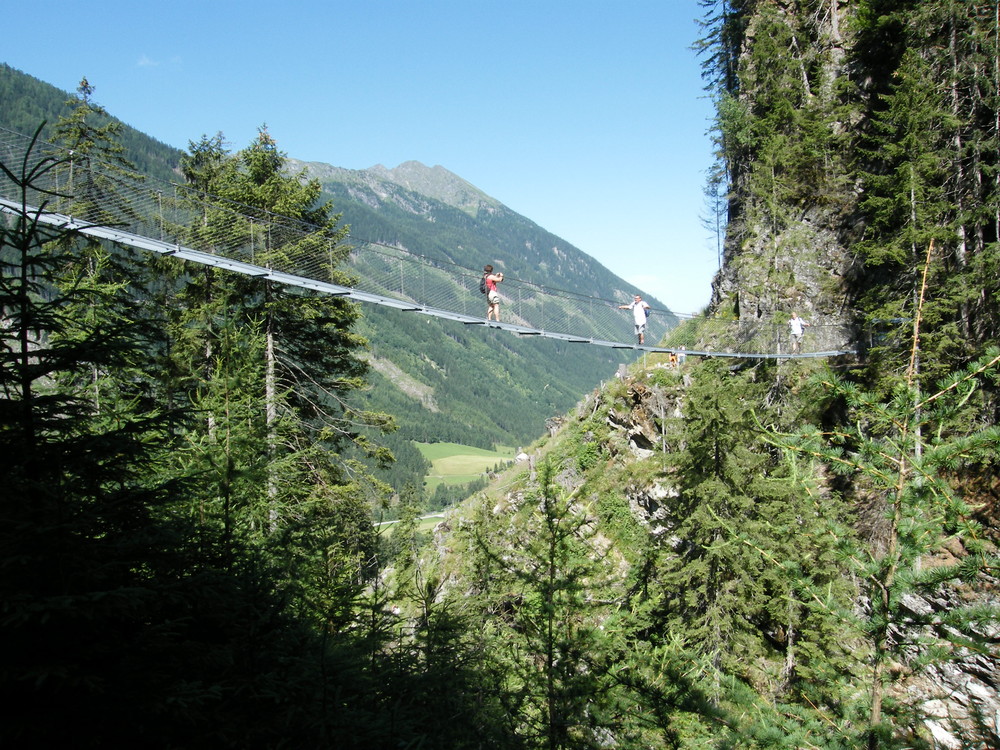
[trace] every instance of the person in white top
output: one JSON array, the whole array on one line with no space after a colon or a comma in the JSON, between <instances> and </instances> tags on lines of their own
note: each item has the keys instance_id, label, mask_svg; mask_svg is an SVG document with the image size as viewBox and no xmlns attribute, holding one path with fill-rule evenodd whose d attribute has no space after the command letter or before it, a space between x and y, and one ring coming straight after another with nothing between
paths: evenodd
<instances>
[{"instance_id":1,"label":"person in white top","mask_svg":"<svg viewBox=\"0 0 1000 750\"><path fill-rule=\"evenodd\" d=\"M633 303L619 306L619 309L632 309L635 327L635 331L640 345L644 345L644 333L647 320L648 312L651 308L649 304L642 300L641 295L635 294Z\"/></svg>"},{"instance_id":2,"label":"person in white top","mask_svg":"<svg viewBox=\"0 0 1000 750\"><path fill-rule=\"evenodd\" d=\"M796 312L793 312L789 321L791 345L792 353L799 353L801 348L801 343L805 327L808 327L810 324L799 317Z\"/></svg>"}]
</instances>

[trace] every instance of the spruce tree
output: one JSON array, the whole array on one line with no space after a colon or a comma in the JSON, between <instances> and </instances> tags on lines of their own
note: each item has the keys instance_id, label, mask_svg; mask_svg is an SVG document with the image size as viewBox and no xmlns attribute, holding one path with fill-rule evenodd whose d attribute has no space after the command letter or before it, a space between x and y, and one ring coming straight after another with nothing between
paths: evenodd
<instances>
[{"instance_id":1,"label":"spruce tree","mask_svg":"<svg viewBox=\"0 0 1000 750\"><path fill-rule=\"evenodd\" d=\"M887 96L885 109L874 117L871 150L866 150L872 170L866 173L866 194L860 205L869 216L868 238L856 246L865 260L870 297L862 302L873 324L896 321L896 330L907 331L915 318L925 252L933 242L950 244L953 240L953 210L944 191L947 164L946 139L953 126L929 67L915 51L903 55L896 88ZM925 337L922 347L934 353L929 363L946 361L949 341L942 341L931 348ZM942 259L939 252L931 255L930 280L936 286L942 279ZM888 358L901 364L898 354L908 339L904 338L886 353ZM937 323L943 322L936 306L931 314Z\"/></svg>"},{"instance_id":2,"label":"spruce tree","mask_svg":"<svg viewBox=\"0 0 1000 750\"><path fill-rule=\"evenodd\" d=\"M518 737L528 748L598 747L605 737L614 736L626 746L629 718L619 704L623 689L613 678L613 634L603 632L601 623L609 612L593 595L602 589L600 545L594 545L595 521L579 501L557 486L554 465L545 461L538 468L538 483L525 497L518 524L490 530L488 523L475 528L471 541L476 572L473 580L481 612L484 649L492 655L505 684L500 696Z\"/></svg>"},{"instance_id":3,"label":"spruce tree","mask_svg":"<svg viewBox=\"0 0 1000 750\"><path fill-rule=\"evenodd\" d=\"M936 597L953 582L974 583L997 562L969 503L954 486L955 471L990 460L1000 443L1000 432L994 427L968 427L962 412L984 378L995 379L1000 356L996 349L940 383L938 389L927 396L917 382L915 333L910 367L887 398L832 375L824 377L824 385L850 409L849 419L832 431L810 430L784 443L791 451L820 458L836 473L849 477L858 497L867 497L885 520L865 535L843 537L843 557L858 582L865 611L858 625L867 648L867 689L870 700L867 717L858 736L870 749L909 746L918 730L922 706L909 705L896 685L931 665L985 650L981 627L997 617L997 608L980 605L952 607L940 613L913 606L913 596ZM926 562L950 540L964 546L962 555L953 562L929 567ZM845 611L844 622L854 619Z\"/></svg>"},{"instance_id":4,"label":"spruce tree","mask_svg":"<svg viewBox=\"0 0 1000 750\"><path fill-rule=\"evenodd\" d=\"M388 492L358 461L343 457L347 445L359 444L382 460L390 460L388 452L367 441L366 428L390 428L389 418L357 410L348 405L348 396L363 386L366 367L357 354L365 342L351 330L360 313L355 303L218 270L197 268L182 276L178 268L171 316L170 390L198 407L202 420L189 426L186 451L176 458L202 470L202 497L190 512L211 527L222 524L229 540L250 540L272 554L299 606L315 605L308 619L330 619L326 627L339 628L373 566L374 544L370 523L361 510ZM345 231L327 204L319 203L319 184L285 172L285 157L264 128L250 147L230 155L221 136L194 143L181 165L192 186L184 199L200 218L185 229L194 245L232 252L233 247L252 249L254 263L282 269L317 263L334 280L345 281L337 265L347 251L342 242Z\"/></svg>"},{"instance_id":5,"label":"spruce tree","mask_svg":"<svg viewBox=\"0 0 1000 750\"><path fill-rule=\"evenodd\" d=\"M101 226L127 226L138 216L130 200L130 188L145 179L129 159L121 142L125 126L109 116L105 109L93 99L95 87L84 77L78 86L77 95L66 102L70 112L58 120L53 127L53 142L63 156L51 176L62 198L53 202L54 209L69 216ZM127 264L126 251L118 251L112 254L126 258L120 261ZM124 272L122 278L128 278L130 273Z\"/></svg>"},{"instance_id":6,"label":"spruce tree","mask_svg":"<svg viewBox=\"0 0 1000 750\"><path fill-rule=\"evenodd\" d=\"M660 593L663 617L670 632L682 633L722 671L734 670L759 648L751 638L748 626L763 609L762 562L750 549L731 540L729 530L737 526L750 538L761 538L764 520L757 510L771 458L754 445L754 424L749 405L759 390L731 375L722 363L707 362L696 372L688 393L685 414L684 452L679 458L679 501L674 511L677 519L675 552L664 557L658 577L664 590Z\"/></svg>"},{"instance_id":7,"label":"spruce tree","mask_svg":"<svg viewBox=\"0 0 1000 750\"><path fill-rule=\"evenodd\" d=\"M3 732L10 747L132 745L197 747L213 714L219 737L235 742L238 708L222 703L242 688L248 708L254 692L246 683L235 689L240 668L212 675L212 669L234 654L207 636L213 625L204 593L214 588L216 604L224 609L237 607L236 581L220 579L191 543L191 528L175 515L184 479L163 474L157 459L175 444L170 422L148 398L127 398L116 377L117 397L94 404L92 373L133 373L144 352L144 328L117 314L114 285L67 284L68 269L80 268L83 240L64 228L48 228L27 205L27 194L64 164L45 158L33 163L30 152L19 172L0 165L9 180L25 189L21 209L0 228L0 307L4 312L2 367L0 371L0 548L4 654L0 688L10 714ZM94 312L81 320L76 313L84 307Z\"/></svg>"}]
</instances>

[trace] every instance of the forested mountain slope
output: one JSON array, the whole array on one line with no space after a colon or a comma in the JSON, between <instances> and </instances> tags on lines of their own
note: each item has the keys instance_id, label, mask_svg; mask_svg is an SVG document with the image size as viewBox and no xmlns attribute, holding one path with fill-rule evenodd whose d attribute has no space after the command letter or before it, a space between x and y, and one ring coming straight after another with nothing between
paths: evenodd
<instances>
[{"instance_id":1,"label":"forested mountain slope","mask_svg":"<svg viewBox=\"0 0 1000 750\"><path fill-rule=\"evenodd\" d=\"M394 169L347 170L317 163L304 164L292 159L289 164L317 179L350 229L352 241L382 243L428 259L469 269L474 278L487 262L503 269L508 276L609 301L627 300L637 291L584 253L512 211L446 169L408 162ZM439 321L413 323L393 311L369 310L363 323L378 356L388 357L405 372L431 390L440 411L414 418L421 432L432 422L454 418L450 439L487 447L494 442L526 442L542 433L542 419L564 413L581 394L612 373L622 358L617 354L543 341L517 340ZM393 350L420 352L424 366L407 357L394 358ZM674 319L654 298L650 300L664 318ZM418 337L423 343L417 347L405 343L408 337ZM495 415L486 421L481 416L484 410Z\"/></svg>"},{"instance_id":2,"label":"forested mountain slope","mask_svg":"<svg viewBox=\"0 0 1000 750\"><path fill-rule=\"evenodd\" d=\"M0 127L31 136L42 123L46 123L41 136L43 140L51 139L54 126L60 117L68 114L73 107L68 103L70 95L0 61ZM178 181L180 177L177 167L182 152L179 148L167 145L122 123L121 142L130 160L143 173L160 179ZM94 118L93 126L99 127L115 120L112 116L104 115Z\"/></svg>"},{"instance_id":3,"label":"forested mountain slope","mask_svg":"<svg viewBox=\"0 0 1000 750\"><path fill-rule=\"evenodd\" d=\"M441 166L429 167L412 160L390 170L380 165L366 170L347 170L323 164L302 163L292 159L289 164L318 179L351 228L353 237L402 246L410 252L439 261L451 262L477 272L487 263L502 262L504 273L556 289L563 289L608 300L628 300L636 290L585 253L513 211ZM647 297L655 307L665 312L662 302Z\"/></svg>"},{"instance_id":4,"label":"forested mountain slope","mask_svg":"<svg viewBox=\"0 0 1000 750\"><path fill-rule=\"evenodd\" d=\"M424 441L442 440L487 447L498 444L521 446L536 438L544 430L544 420L564 413L587 391L614 373L617 365L628 358L611 351L543 340L516 339L501 333L470 330L467 326L439 321L415 321L393 310L368 309L359 327L373 344L374 382L367 406L394 414L400 425L399 437ZM461 266L475 275L487 262L503 269L508 276L525 279L547 286L610 301L627 300L637 291L584 253L511 210L446 169L408 162L394 169L346 170L328 165L290 160L290 165L318 179L351 230L351 240L379 242L439 262ZM395 367L415 382L410 392L380 387ZM657 300L647 297L665 319L674 318ZM391 365L379 366L383 357Z\"/></svg>"}]
</instances>

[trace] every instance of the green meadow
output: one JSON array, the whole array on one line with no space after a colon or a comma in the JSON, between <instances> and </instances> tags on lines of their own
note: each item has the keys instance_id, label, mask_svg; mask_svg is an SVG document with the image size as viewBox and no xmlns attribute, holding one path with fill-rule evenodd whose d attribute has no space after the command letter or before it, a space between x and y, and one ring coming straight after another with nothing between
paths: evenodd
<instances>
[{"instance_id":1,"label":"green meadow","mask_svg":"<svg viewBox=\"0 0 1000 750\"><path fill-rule=\"evenodd\" d=\"M493 469L497 465L514 460L515 448L502 446L492 451L454 443L421 443L417 442L416 446L423 456L431 462L431 471L425 478L428 493L432 493L440 483L455 484L465 484L480 478L484 473Z\"/></svg>"},{"instance_id":2,"label":"green meadow","mask_svg":"<svg viewBox=\"0 0 1000 750\"><path fill-rule=\"evenodd\" d=\"M501 446L498 450L491 451L454 443L414 443L420 451L432 464L431 472L424 478L429 493L433 493L437 486L442 483L455 484L465 484L479 479L498 464L504 464L514 459L516 452L514 448ZM418 520L417 531L428 532L442 519L442 515L436 514ZM383 533L391 536L396 525L396 520L379 523Z\"/></svg>"}]
</instances>

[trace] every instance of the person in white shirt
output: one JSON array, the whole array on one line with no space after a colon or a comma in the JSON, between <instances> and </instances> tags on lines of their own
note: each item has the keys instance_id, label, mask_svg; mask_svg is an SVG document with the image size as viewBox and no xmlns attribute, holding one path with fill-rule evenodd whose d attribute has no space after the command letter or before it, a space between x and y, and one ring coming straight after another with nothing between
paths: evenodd
<instances>
[{"instance_id":1,"label":"person in white shirt","mask_svg":"<svg viewBox=\"0 0 1000 750\"><path fill-rule=\"evenodd\" d=\"M799 317L796 312L793 312L789 321L791 345L792 353L799 353L801 348L801 343L804 332L804 328L809 326L810 324Z\"/></svg>"},{"instance_id":2,"label":"person in white shirt","mask_svg":"<svg viewBox=\"0 0 1000 750\"><path fill-rule=\"evenodd\" d=\"M636 294L633 303L619 306L619 309L632 309L635 327L635 332L638 338L639 345L644 345L644 333L648 315L651 306L642 299L640 295Z\"/></svg>"}]
</instances>

